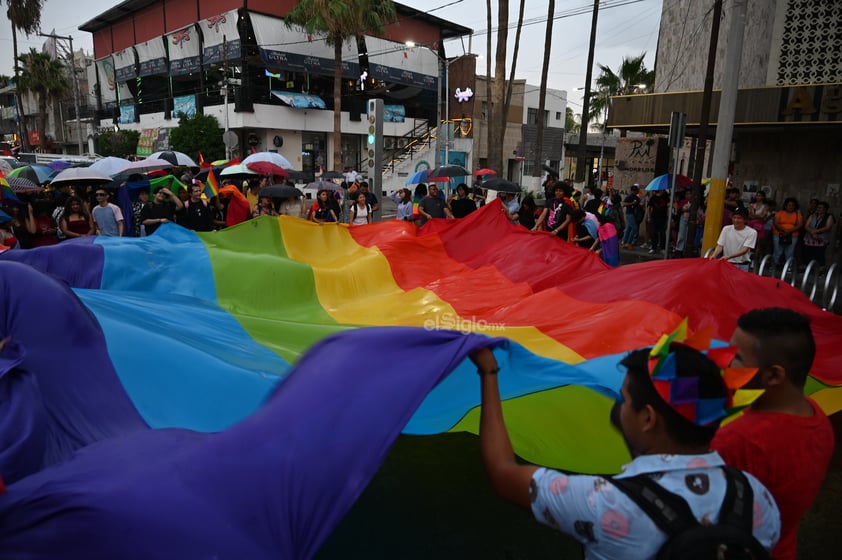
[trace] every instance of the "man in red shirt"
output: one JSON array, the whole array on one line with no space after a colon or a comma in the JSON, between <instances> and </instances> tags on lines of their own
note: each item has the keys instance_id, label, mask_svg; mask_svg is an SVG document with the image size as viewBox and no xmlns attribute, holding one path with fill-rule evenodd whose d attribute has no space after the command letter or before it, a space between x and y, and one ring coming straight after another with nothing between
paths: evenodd
<instances>
[{"instance_id":1,"label":"man in red shirt","mask_svg":"<svg viewBox=\"0 0 842 560\"><path fill-rule=\"evenodd\" d=\"M832 427L827 417L814 401L804 396L803 389L815 355L815 345L808 318L789 309L770 308L750 311L739 318L731 342L738 350L731 367L758 367L758 372L746 387L765 390L742 416L719 430L710 445L728 464L753 474L772 492L781 513L781 537L773 552L773 559L795 560L797 553L797 533L799 523L817 496L833 454L834 438Z\"/></svg>"}]
</instances>

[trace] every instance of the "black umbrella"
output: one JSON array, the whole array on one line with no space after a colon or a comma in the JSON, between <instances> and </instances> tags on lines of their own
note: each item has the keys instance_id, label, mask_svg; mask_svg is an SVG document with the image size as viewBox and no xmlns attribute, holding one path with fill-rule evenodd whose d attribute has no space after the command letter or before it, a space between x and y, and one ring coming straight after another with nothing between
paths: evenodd
<instances>
[{"instance_id":1,"label":"black umbrella","mask_svg":"<svg viewBox=\"0 0 842 560\"><path fill-rule=\"evenodd\" d=\"M258 197L282 198L299 197L304 195L299 189L288 185L277 184L265 187L258 192Z\"/></svg>"},{"instance_id":2,"label":"black umbrella","mask_svg":"<svg viewBox=\"0 0 842 560\"><path fill-rule=\"evenodd\" d=\"M289 169L291 170L287 170L288 174L288 179L298 182L304 182L309 181L312 177L312 172L307 172L295 170Z\"/></svg>"},{"instance_id":3,"label":"black umbrella","mask_svg":"<svg viewBox=\"0 0 842 560\"><path fill-rule=\"evenodd\" d=\"M428 174L428 178L453 177L470 176L471 172L463 167L458 165L445 165L447 166L442 166L435 169Z\"/></svg>"},{"instance_id":4,"label":"black umbrella","mask_svg":"<svg viewBox=\"0 0 842 560\"><path fill-rule=\"evenodd\" d=\"M517 184L507 180L499 178L492 178L482 183L483 188L494 190L499 192L516 193L522 192L522 188Z\"/></svg>"},{"instance_id":5,"label":"black umbrella","mask_svg":"<svg viewBox=\"0 0 842 560\"><path fill-rule=\"evenodd\" d=\"M559 173L548 165L544 164L542 164L542 170L546 171L547 172L557 178L559 177Z\"/></svg>"}]
</instances>

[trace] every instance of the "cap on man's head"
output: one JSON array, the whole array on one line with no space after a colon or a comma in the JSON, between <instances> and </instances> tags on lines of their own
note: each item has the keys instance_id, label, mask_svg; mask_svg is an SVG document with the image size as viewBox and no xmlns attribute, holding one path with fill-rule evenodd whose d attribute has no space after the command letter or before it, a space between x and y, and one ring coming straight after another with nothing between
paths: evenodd
<instances>
[{"instance_id":1,"label":"cap on man's head","mask_svg":"<svg viewBox=\"0 0 842 560\"><path fill-rule=\"evenodd\" d=\"M631 188L632 191L639 191L640 187L640 185L636 183L632 185Z\"/></svg>"},{"instance_id":2,"label":"cap on man's head","mask_svg":"<svg viewBox=\"0 0 842 560\"><path fill-rule=\"evenodd\" d=\"M744 218L748 217L749 213L747 208L743 206L738 207L732 211L732 217L735 216L740 216Z\"/></svg>"}]
</instances>

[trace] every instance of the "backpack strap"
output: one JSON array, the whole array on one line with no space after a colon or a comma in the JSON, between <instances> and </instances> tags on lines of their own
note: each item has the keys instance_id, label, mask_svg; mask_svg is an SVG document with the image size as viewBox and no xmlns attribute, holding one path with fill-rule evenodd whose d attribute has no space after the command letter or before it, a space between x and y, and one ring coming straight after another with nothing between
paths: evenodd
<instances>
[{"instance_id":1,"label":"backpack strap","mask_svg":"<svg viewBox=\"0 0 842 560\"><path fill-rule=\"evenodd\" d=\"M668 541L674 537L701 526L686 501L678 495L668 491L646 474L628 478L605 477L646 513L659 529L668 535ZM745 543L757 559L770 558L769 553L753 535L753 491L747 478L743 472L733 467L722 467L726 480L726 491L715 527L721 527L730 534L745 535Z\"/></svg>"},{"instance_id":2,"label":"backpack strap","mask_svg":"<svg viewBox=\"0 0 842 560\"><path fill-rule=\"evenodd\" d=\"M611 482L648 515L658 528L671 538L678 534L700 525L686 501L678 495L668 491L649 476L645 475L640 475L628 478L620 478L606 477Z\"/></svg>"},{"instance_id":3,"label":"backpack strap","mask_svg":"<svg viewBox=\"0 0 842 560\"><path fill-rule=\"evenodd\" d=\"M729 525L752 534L753 524L753 491L748 480L743 472L733 467L725 466L723 469L726 477L727 489L720 511L718 525Z\"/></svg>"}]
</instances>

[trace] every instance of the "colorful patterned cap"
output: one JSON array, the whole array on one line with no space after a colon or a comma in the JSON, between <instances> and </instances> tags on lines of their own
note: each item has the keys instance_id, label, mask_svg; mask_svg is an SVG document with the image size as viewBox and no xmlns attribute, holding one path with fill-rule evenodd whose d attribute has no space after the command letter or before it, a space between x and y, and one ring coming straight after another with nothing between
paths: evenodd
<instances>
[{"instance_id":1,"label":"colorful patterned cap","mask_svg":"<svg viewBox=\"0 0 842 560\"><path fill-rule=\"evenodd\" d=\"M708 328L688 338L688 322L686 317L671 334L664 334L649 354L648 368L656 391L671 407L683 417L699 426L709 426L717 423L728 415L749 404L759 395L760 391L740 391L739 389L755 375L757 368L732 368L728 367L738 350L734 347L709 348L711 340L712 331ZM682 344L700 351L718 366L726 386L728 396L720 398L703 398L700 393L700 381L698 376L677 376L677 358L671 350L671 344Z\"/></svg>"}]
</instances>

